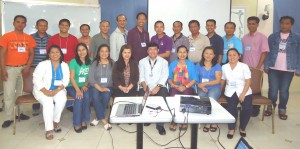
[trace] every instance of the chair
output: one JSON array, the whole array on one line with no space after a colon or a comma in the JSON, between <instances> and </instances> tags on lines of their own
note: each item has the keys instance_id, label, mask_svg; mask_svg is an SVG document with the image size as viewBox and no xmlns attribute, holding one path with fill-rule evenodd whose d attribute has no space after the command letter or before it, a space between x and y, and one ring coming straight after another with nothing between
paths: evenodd
<instances>
[{"instance_id":1,"label":"chair","mask_svg":"<svg viewBox=\"0 0 300 149\"><path fill-rule=\"evenodd\" d=\"M33 81L32 83L34 69L36 68L32 67L31 66L29 75L27 77L23 77L23 91L22 95L17 98L14 105L14 118L13 131L13 135L15 135L16 131L16 108L18 111L18 115L20 115L20 111L19 106L22 105L38 103L38 102L34 97L32 94L33 86ZM20 120L20 116L19 116L18 120L19 122Z\"/></svg>"},{"instance_id":2,"label":"chair","mask_svg":"<svg viewBox=\"0 0 300 149\"><path fill-rule=\"evenodd\" d=\"M264 115L265 107L269 105L273 106L272 101L272 100L267 98L267 97L261 95L262 86L263 78L263 71L260 70L255 68L250 68L251 74L251 80L252 98L252 105L256 105L263 106L262 118L262 122L264 119ZM272 108L272 134L276 133L275 132L274 123L274 108Z\"/></svg>"}]
</instances>

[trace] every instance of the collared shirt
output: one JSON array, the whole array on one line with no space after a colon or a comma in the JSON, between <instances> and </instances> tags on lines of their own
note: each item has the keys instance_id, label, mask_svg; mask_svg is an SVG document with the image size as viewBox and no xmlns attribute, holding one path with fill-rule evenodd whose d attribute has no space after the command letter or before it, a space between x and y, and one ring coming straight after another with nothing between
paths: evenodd
<instances>
[{"instance_id":1,"label":"collared shirt","mask_svg":"<svg viewBox=\"0 0 300 149\"><path fill-rule=\"evenodd\" d=\"M222 63L226 63L227 61L227 51L232 48L236 48L241 56L243 53L243 48L242 43L240 39L234 35L228 40L226 39L226 35L222 37L224 42L224 49L223 54Z\"/></svg>"},{"instance_id":2,"label":"collared shirt","mask_svg":"<svg viewBox=\"0 0 300 149\"><path fill-rule=\"evenodd\" d=\"M216 80L216 72L220 71L221 72L222 70L221 65L218 63L217 63L212 67L208 70L206 70L205 66L201 66L200 63L197 63L196 68L196 72L198 77L199 83L208 82ZM221 85L219 84L214 84L216 85L209 86L205 86L206 89L210 90L212 88L221 88Z\"/></svg>"},{"instance_id":3,"label":"collared shirt","mask_svg":"<svg viewBox=\"0 0 300 149\"><path fill-rule=\"evenodd\" d=\"M165 86L166 82L168 78L169 73L168 66L168 62L163 58L159 56L154 60L151 60L148 56L139 61L139 83L144 82L144 80L146 84L149 88L151 90L157 86L159 84Z\"/></svg>"},{"instance_id":4,"label":"collared shirt","mask_svg":"<svg viewBox=\"0 0 300 149\"><path fill-rule=\"evenodd\" d=\"M128 32L125 28L124 31L125 32L121 32L119 28L117 27L113 33L111 34L110 39L110 55L111 59L114 59L112 60L117 61L118 59L120 50L123 45L127 43L127 38Z\"/></svg>"},{"instance_id":5,"label":"collared shirt","mask_svg":"<svg viewBox=\"0 0 300 149\"><path fill-rule=\"evenodd\" d=\"M223 55L224 42L222 38L222 37L215 33L212 37L209 38L210 42L210 45L214 48L215 52L215 54L216 56Z\"/></svg>"},{"instance_id":6,"label":"collared shirt","mask_svg":"<svg viewBox=\"0 0 300 149\"><path fill-rule=\"evenodd\" d=\"M188 38L181 33L181 34L178 38L174 39L174 35L175 36L174 34L172 37L173 44L171 54L169 60L171 62L177 59L177 48L182 45L186 46L187 49L189 49L189 42Z\"/></svg>"},{"instance_id":7,"label":"collared shirt","mask_svg":"<svg viewBox=\"0 0 300 149\"><path fill-rule=\"evenodd\" d=\"M172 39L164 33L164 36L162 38L158 38L158 37L159 36L155 35L151 37L151 42L153 42L157 44L158 44L159 48L159 50L158 54L161 54L166 52L169 51L171 52L172 46L173 42L172 44Z\"/></svg>"},{"instance_id":8,"label":"collared shirt","mask_svg":"<svg viewBox=\"0 0 300 149\"><path fill-rule=\"evenodd\" d=\"M260 60L261 54L264 52L269 52L269 48L268 41L267 37L263 34L259 32L256 31L253 35L250 35L250 33L246 34L242 39L243 49L243 63L245 63L250 67L256 68ZM262 67L259 69L263 69L263 65Z\"/></svg>"},{"instance_id":9,"label":"collared shirt","mask_svg":"<svg viewBox=\"0 0 300 149\"><path fill-rule=\"evenodd\" d=\"M228 97L232 97L232 95L236 92L238 97L239 96L240 96L244 88L246 81L246 79L250 79L251 77L251 72L247 64L246 64L239 62L238 62L234 69L231 69L230 64L228 63L222 66L222 80L226 80L226 85L224 94ZM250 87L246 93L245 96L252 94L252 91Z\"/></svg>"},{"instance_id":10,"label":"collared shirt","mask_svg":"<svg viewBox=\"0 0 300 149\"><path fill-rule=\"evenodd\" d=\"M35 33L30 35L34 38L34 39L37 45L34 49L34 59L32 65L36 65L40 62L46 59L47 54L46 49L46 47L51 36L49 34L45 33L45 36L41 38L38 33L38 32Z\"/></svg>"},{"instance_id":11,"label":"collared shirt","mask_svg":"<svg viewBox=\"0 0 300 149\"><path fill-rule=\"evenodd\" d=\"M139 31L137 27L135 27L128 32L127 40L128 44L132 46L133 50L133 55L134 59L137 63L143 58L147 57L148 53L147 52L147 45L149 42L149 35L148 31L144 30L144 28L142 32Z\"/></svg>"},{"instance_id":12,"label":"collared shirt","mask_svg":"<svg viewBox=\"0 0 300 149\"><path fill-rule=\"evenodd\" d=\"M103 37L101 33L99 33L95 35L92 37L92 40L90 44L89 50L92 54L93 52L94 57L96 56L98 48L100 45L105 44L110 45L109 35L108 38L109 39L106 39Z\"/></svg>"},{"instance_id":13,"label":"collared shirt","mask_svg":"<svg viewBox=\"0 0 300 149\"><path fill-rule=\"evenodd\" d=\"M188 55L188 59L193 62L196 63L200 62L202 55L203 49L208 46L210 46L210 42L207 36L203 35L204 34L199 33L198 37L194 39L192 36L193 35L189 35L188 37L190 45L190 47Z\"/></svg>"}]
</instances>

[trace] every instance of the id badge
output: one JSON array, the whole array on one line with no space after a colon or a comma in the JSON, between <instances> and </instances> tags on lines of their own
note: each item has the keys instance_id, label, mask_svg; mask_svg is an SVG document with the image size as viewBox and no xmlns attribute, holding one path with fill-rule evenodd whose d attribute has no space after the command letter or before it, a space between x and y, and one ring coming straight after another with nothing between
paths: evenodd
<instances>
[{"instance_id":1,"label":"id badge","mask_svg":"<svg viewBox=\"0 0 300 149\"><path fill-rule=\"evenodd\" d=\"M162 47L164 45L162 41L160 44Z\"/></svg>"},{"instance_id":2,"label":"id badge","mask_svg":"<svg viewBox=\"0 0 300 149\"><path fill-rule=\"evenodd\" d=\"M224 55L226 55L228 50L229 49L224 49Z\"/></svg>"},{"instance_id":3,"label":"id badge","mask_svg":"<svg viewBox=\"0 0 300 149\"><path fill-rule=\"evenodd\" d=\"M231 48L234 48L234 44L233 43L229 43L228 46L229 50Z\"/></svg>"},{"instance_id":4,"label":"id badge","mask_svg":"<svg viewBox=\"0 0 300 149\"><path fill-rule=\"evenodd\" d=\"M251 46L245 46L245 50L248 51L252 50L251 49Z\"/></svg>"},{"instance_id":5,"label":"id badge","mask_svg":"<svg viewBox=\"0 0 300 149\"><path fill-rule=\"evenodd\" d=\"M109 79L105 78L101 78L101 83L107 83L107 80Z\"/></svg>"},{"instance_id":6,"label":"id badge","mask_svg":"<svg viewBox=\"0 0 300 149\"><path fill-rule=\"evenodd\" d=\"M196 48L194 47L190 47L190 50L188 51L196 51Z\"/></svg>"},{"instance_id":7,"label":"id badge","mask_svg":"<svg viewBox=\"0 0 300 149\"><path fill-rule=\"evenodd\" d=\"M46 49L39 49L39 53L42 54L46 54Z\"/></svg>"},{"instance_id":8,"label":"id badge","mask_svg":"<svg viewBox=\"0 0 300 149\"><path fill-rule=\"evenodd\" d=\"M79 78L78 82L81 83L86 82L86 78L84 77L79 77Z\"/></svg>"},{"instance_id":9,"label":"id badge","mask_svg":"<svg viewBox=\"0 0 300 149\"><path fill-rule=\"evenodd\" d=\"M174 48L172 48L172 53L175 53L176 49Z\"/></svg>"},{"instance_id":10,"label":"id badge","mask_svg":"<svg viewBox=\"0 0 300 149\"><path fill-rule=\"evenodd\" d=\"M230 81L229 84L231 87L236 87L237 84L236 81Z\"/></svg>"},{"instance_id":11,"label":"id badge","mask_svg":"<svg viewBox=\"0 0 300 149\"><path fill-rule=\"evenodd\" d=\"M61 86L62 84L62 80L54 80L54 86Z\"/></svg>"},{"instance_id":12,"label":"id badge","mask_svg":"<svg viewBox=\"0 0 300 149\"><path fill-rule=\"evenodd\" d=\"M18 47L18 52L26 52L26 48L24 47Z\"/></svg>"},{"instance_id":13,"label":"id badge","mask_svg":"<svg viewBox=\"0 0 300 149\"><path fill-rule=\"evenodd\" d=\"M209 82L209 79L207 78L202 78L202 83L207 82Z\"/></svg>"},{"instance_id":14,"label":"id badge","mask_svg":"<svg viewBox=\"0 0 300 149\"><path fill-rule=\"evenodd\" d=\"M61 49L63 54L67 54L67 49L65 48L63 48Z\"/></svg>"},{"instance_id":15,"label":"id badge","mask_svg":"<svg viewBox=\"0 0 300 149\"><path fill-rule=\"evenodd\" d=\"M145 42L141 42L141 47L146 47L146 43Z\"/></svg>"},{"instance_id":16,"label":"id badge","mask_svg":"<svg viewBox=\"0 0 300 149\"><path fill-rule=\"evenodd\" d=\"M286 44L282 43L279 44L279 49L283 50L286 49Z\"/></svg>"}]
</instances>

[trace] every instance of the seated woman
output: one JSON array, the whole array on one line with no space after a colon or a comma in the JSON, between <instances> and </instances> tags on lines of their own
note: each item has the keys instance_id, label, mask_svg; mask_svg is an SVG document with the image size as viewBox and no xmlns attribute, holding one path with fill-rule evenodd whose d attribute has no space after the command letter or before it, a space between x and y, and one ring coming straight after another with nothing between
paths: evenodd
<instances>
[{"instance_id":1,"label":"seated woman","mask_svg":"<svg viewBox=\"0 0 300 149\"><path fill-rule=\"evenodd\" d=\"M105 129L109 130L112 128L105 118L106 112L106 108L109 102L112 91L111 90L113 85L112 80L112 72L114 63L110 56L109 57L110 50L109 46L105 44L99 46L97 53L90 67L88 75L88 79L90 84L90 92L91 94L96 115L96 119L90 124L92 125L96 125L98 124L98 120L101 120L102 124L103 124Z\"/></svg>"},{"instance_id":2,"label":"seated woman","mask_svg":"<svg viewBox=\"0 0 300 149\"><path fill-rule=\"evenodd\" d=\"M246 132L245 130L251 116L252 112L252 91L250 87L251 81L251 73L249 68L246 64L239 62L240 55L236 48L232 48L228 50L227 55L228 63L222 66L222 78L221 82L222 88L226 84L224 95L226 96L227 104L227 111L237 119L238 113L237 106L239 102L242 106L240 114L240 125L239 129L241 137L246 137ZM228 139L232 139L235 132L236 122L234 123L229 123L228 128L229 130L227 136Z\"/></svg>"},{"instance_id":3,"label":"seated woman","mask_svg":"<svg viewBox=\"0 0 300 149\"><path fill-rule=\"evenodd\" d=\"M168 82L170 86L169 94L170 96L174 96L175 94L192 95L194 94L194 85L197 81L197 78L196 71L194 63L193 63L187 59L188 51L188 50L184 45L177 47L177 55L178 59L172 62L171 63L169 67L169 73ZM171 131L175 131L177 126L175 125L177 124L172 124L168 127ZM181 125L179 129L183 130L187 129L187 125Z\"/></svg>"},{"instance_id":4,"label":"seated woman","mask_svg":"<svg viewBox=\"0 0 300 149\"><path fill-rule=\"evenodd\" d=\"M36 99L43 105L43 116L45 125L46 135L46 139L51 140L53 139L53 132L61 132L61 129L59 125L61 114L64 108L65 104L67 100L65 87L68 86L69 81L70 77L68 65L63 61L64 59L63 54L59 46L53 45L48 48L47 56L47 60L40 62L37 66L33 74L33 94Z\"/></svg>"},{"instance_id":5,"label":"seated woman","mask_svg":"<svg viewBox=\"0 0 300 149\"><path fill-rule=\"evenodd\" d=\"M222 69L220 65L217 61L217 56L216 56L213 48L211 47L206 47L203 52L202 55L201 61L196 66L197 73L199 78L198 77L199 83L197 84L198 90L198 94L199 96L210 97L214 99L214 100L218 100L221 94L221 87L220 82L221 84ZM203 132L208 132L209 130L214 133L217 129L217 125L215 124L205 124L207 125L203 127Z\"/></svg>"},{"instance_id":6,"label":"seated woman","mask_svg":"<svg viewBox=\"0 0 300 149\"><path fill-rule=\"evenodd\" d=\"M67 94L75 99L74 103L73 116L73 124L75 132L79 133L83 130L87 129L87 124L90 120L90 100L89 91L88 84L89 86L88 79L88 73L91 62L91 60L89 57L88 52L87 45L83 43L79 43L76 48L76 54L75 58L71 60L69 64L70 72L70 81L69 86L65 89L67 89Z\"/></svg>"},{"instance_id":7,"label":"seated woman","mask_svg":"<svg viewBox=\"0 0 300 149\"><path fill-rule=\"evenodd\" d=\"M133 59L132 52L132 47L128 45L123 45L121 48L118 59L114 66L113 71L112 77L114 88L114 94L116 97L127 96L136 96L137 87L137 83L139 78L139 74L138 65Z\"/></svg>"}]
</instances>

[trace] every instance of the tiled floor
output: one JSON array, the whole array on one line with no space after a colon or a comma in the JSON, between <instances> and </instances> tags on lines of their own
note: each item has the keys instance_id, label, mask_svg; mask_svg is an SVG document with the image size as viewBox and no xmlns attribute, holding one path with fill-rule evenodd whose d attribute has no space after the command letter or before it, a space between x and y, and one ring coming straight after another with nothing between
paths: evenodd
<instances>
[{"instance_id":1,"label":"tiled floor","mask_svg":"<svg viewBox=\"0 0 300 149\"><path fill-rule=\"evenodd\" d=\"M61 133L55 134L54 140L50 141L45 139L43 119L41 115L34 117L31 116L30 120L17 122L17 131L16 135L12 135L12 127L6 128L7 129L0 128L0 149L112 149L114 145L114 149L132 149L136 147L136 133L128 133L123 131L117 126L113 124L113 129L109 132L104 130L102 124L95 127L88 127L87 130L80 134L75 133L72 126L72 115L69 111L65 110L62 115L61 124L63 130ZM261 121L261 115L258 117L251 118L247 128L247 137L245 138L254 149L300 149L300 113L299 109L300 101L300 91L299 78L294 78L290 91L290 99L288 105L288 119L285 121L279 119L276 110L275 125L275 134L271 134L271 117L266 117L264 121ZM218 135L218 132L210 133L205 133L199 128L198 137L198 148L205 149L213 149L222 148L216 140ZM156 132L155 125L151 125L148 127L144 127L144 130L152 139L161 144L165 144L178 137L178 131L172 132L167 129L167 136L161 136ZM240 137L238 131L232 140L228 140L226 137L227 131L227 124L220 124L219 127L221 128L220 141L226 149L233 149ZM144 133L144 149L161 149L171 147L180 147L180 144L178 140L175 141L166 146L161 147L150 141ZM185 135L180 139L185 147L190 147L190 130L189 128ZM136 129L135 125L122 124L121 127L129 131L135 131ZM24 107L25 114L31 115L31 110L29 105ZM0 112L0 121L2 125L4 116L5 112ZM164 127L167 128L167 123Z\"/></svg>"}]
</instances>

